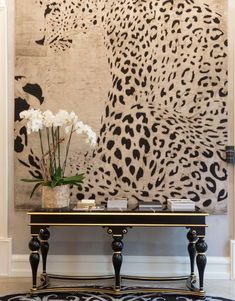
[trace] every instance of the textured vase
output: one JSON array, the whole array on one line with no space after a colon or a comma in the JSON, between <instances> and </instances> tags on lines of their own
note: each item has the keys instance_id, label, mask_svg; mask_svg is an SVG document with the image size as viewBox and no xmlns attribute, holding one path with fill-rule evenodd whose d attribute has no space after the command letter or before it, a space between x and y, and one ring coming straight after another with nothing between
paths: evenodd
<instances>
[{"instance_id":1,"label":"textured vase","mask_svg":"<svg viewBox=\"0 0 235 301\"><path fill-rule=\"evenodd\" d=\"M59 208L68 207L70 202L70 192L69 185L63 185L61 186L57 186L53 188L46 186L42 186L42 208Z\"/></svg>"}]
</instances>

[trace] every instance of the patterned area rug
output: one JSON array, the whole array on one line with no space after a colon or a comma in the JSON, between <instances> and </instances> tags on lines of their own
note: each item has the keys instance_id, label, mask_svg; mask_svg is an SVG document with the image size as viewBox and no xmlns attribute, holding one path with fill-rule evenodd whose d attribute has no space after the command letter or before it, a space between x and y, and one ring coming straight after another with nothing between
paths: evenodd
<instances>
[{"instance_id":1,"label":"patterned area rug","mask_svg":"<svg viewBox=\"0 0 235 301\"><path fill-rule=\"evenodd\" d=\"M48 294L32 297L28 297L27 295L23 294L5 295L7 296L0 297L0 301L50 301L54 300L61 301L119 301L177 301L198 301L202 300L207 301L234 301L234 300L218 297L213 297L209 296L201 299L191 297L175 295L160 295L155 293L135 294L131 294L120 296L113 296L105 294L82 293L80 294Z\"/></svg>"}]
</instances>

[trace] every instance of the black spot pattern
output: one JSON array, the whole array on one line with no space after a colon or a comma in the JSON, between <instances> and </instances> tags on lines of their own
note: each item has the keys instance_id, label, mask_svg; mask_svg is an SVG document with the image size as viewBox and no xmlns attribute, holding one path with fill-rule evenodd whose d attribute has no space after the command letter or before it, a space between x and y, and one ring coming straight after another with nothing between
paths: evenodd
<instances>
[{"instance_id":1,"label":"black spot pattern","mask_svg":"<svg viewBox=\"0 0 235 301\"><path fill-rule=\"evenodd\" d=\"M40 158L41 154L39 154L33 150L28 142L28 136L25 124L23 120L19 116L22 111L27 110L31 108L28 102L29 97L32 97L39 106L44 102L44 99L42 89L39 84L34 83L30 83L26 77L21 75L19 76L15 76L16 86L16 90L21 92L20 97L16 95L15 100L15 126L15 130L14 149L17 154L17 161L25 167L27 168L29 174L26 176L28 177L41 179L42 177L40 169ZM30 192L31 187L28 186Z\"/></svg>"},{"instance_id":2,"label":"black spot pattern","mask_svg":"<svg viewBox=\"0 0 235 301\"><path fill-rule=\"evenodd\" d=\"M44 18L46 23L42 37L37 40L38 45L46 45L56 52L68 50L72 46L74 30L79 34L85 34L97 25L102 28L104 44L112 82L105 106L105 113L102 117L97 148L87 166L87 175L83 193L78 193L77 198L93 195L100 196L106 201L110 196L123 194L130 199L158 199L164 203L168 197L190 198L197 203L198 208L205 208L215 212L216 204L220 204L224 209L227 196L226 188L227 174L224 151L227 140L227 70L226 66L227 52L226 32L222 24L223 17L211 7L210 3L198 4L196 0L173 0L169 1L157 0L90 0L86 1L76 0L53 0L41 5L45 8Z\"/></svg>"}]
</instances>

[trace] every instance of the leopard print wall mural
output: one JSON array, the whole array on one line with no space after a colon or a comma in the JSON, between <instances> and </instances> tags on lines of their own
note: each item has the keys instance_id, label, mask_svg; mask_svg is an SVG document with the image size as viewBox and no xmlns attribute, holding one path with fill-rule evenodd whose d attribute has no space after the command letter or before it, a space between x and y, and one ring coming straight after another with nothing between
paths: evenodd
<instances>
[{"instance_id":1,"label":"leopard print wall mural","mask_svg":"<svg viewBox=\"0 0 235 301\"><path fill-rule=\"evenodd\" d=\"M226 1L176 0L44 0L37 1L16 0L18 24L16 35L16 84L21 87L16 89L16 115L22 110L36 105L36 107L73 109L96 129L98 136L98 145L91 154L78 143L71 159L71 167L86 171L86 182L82 191L71 190L72 199L75 201L84 197L94 197L102 202L111 197L124 196L131 200L160 200L163 204L168 197L192 199L199 208L212 212L225 212L227 201L227 168L225 160L225 146L227 142L227 46L226 19ZM16 118L16 189L22 188L20 194L16 193L16 205L19 209L37 202L27 202L26 197L30 188L18 181L20 175L29 173L36 177L40 175L37 165L38 156L37 151L30 143L20 120Z\"/></svg>"}]
</instances>

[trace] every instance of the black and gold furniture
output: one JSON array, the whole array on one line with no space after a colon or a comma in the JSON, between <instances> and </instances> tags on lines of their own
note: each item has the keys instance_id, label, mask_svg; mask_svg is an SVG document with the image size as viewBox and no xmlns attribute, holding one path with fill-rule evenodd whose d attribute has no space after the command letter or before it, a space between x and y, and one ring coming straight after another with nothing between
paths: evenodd
<instances>
[{"instance_id":1,"label":"black and gold furniture","mask_svg":"<svg viewBox=\"0 0 235 301\"><path fill-rule=\"evenodd\" d=\"M29 243L30 252L30 262L32 270L32 287L30 294L37 294L39 293L68 291L72 292L87 291L89 287L49 287L49 278L72 279L80 279L84 280L95 279L114 279L114 284L113 288L90 287L88 291L104 292L114 294L125 294L131 292L179 293L180 295L205 296L204 285L204 272L206 264L206 255L207 245L204 239L205 237L206 220L207 213L199 212L170 212L166 211L154 212L129 211L121 212L111 212L109 211L95 212L59 211L53 210L49 211L41 210L27 212L30 217L31 239ZM188 251L190 259L190 274L186 276L174 277L138 277L126 275L121 275L123 242L123 238L127 231L130 227L185 227L189 229L187 236L188 242ZM48 241L50 236L49 228L52 227L63 227L78 226L99 226L107 228L107 232L113 237L112 245L113 255L112 259L114 270L114 275L105 275L98 277L78 277L54 275L47 273L46 266L49 247ZM122 291L121 279L142 280L153 281L186 280L186 289L148 287L144 286L139 289L127 287ZM37 287L37 272L40 259L39 251L41 251L43 270L41 277L41 284ZM196 258L199 277L199 287L196 286L196 280L194 263Z\"/></svg>"}]
</instances>

